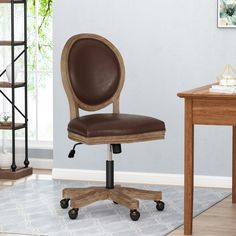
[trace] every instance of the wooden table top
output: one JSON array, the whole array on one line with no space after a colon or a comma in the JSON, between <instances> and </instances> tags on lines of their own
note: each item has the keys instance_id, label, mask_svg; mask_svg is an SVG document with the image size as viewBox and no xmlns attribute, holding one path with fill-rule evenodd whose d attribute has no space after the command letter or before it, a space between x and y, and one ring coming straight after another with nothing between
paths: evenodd
<instances>
[{"instance_id":1,"label":"wooden table top","mask_svg":"<svg viewBox=\"0 0 236 236\"><path fill-rule=\"evenodd\" d=\"M212 85L216 85L218 83L212 83L214 84L210 84L200 87L186 91L178 93L177 96L183 98L213 98L236 99L236 93L232 94L222 93L210 92L209 89Z\"/></svg>"}]
</instances>

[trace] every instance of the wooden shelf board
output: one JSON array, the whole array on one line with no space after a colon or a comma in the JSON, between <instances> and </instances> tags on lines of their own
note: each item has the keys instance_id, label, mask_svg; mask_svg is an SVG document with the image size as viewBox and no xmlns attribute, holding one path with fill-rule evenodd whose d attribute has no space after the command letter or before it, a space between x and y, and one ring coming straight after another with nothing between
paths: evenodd
<instances>
[{"instance_id":1,"label":"wooden shelf board","mask_svg":"<svg viewBox=\"0 0 236 236\"><path fill-rule=\"evenodd\" d=\"M0 0L0 3L11 3L11 0ZM23 3L26 1L22 0L14 0L14 3Z\"/></svg>"},{"instance_id":2,"label":"wooden shelf board","mask_svg":"<svg viewBox=\"0 0 236 236\"><path fill-rule=\"evenodd\" d=\"M12 84L8 82L0 82L0 88L11 88L12 86ZM21 87L25 86L25 82L15 82L14 87L15 88Z\"/></svg>"},{"instance_id":3,"label":"wooden shelf board","mask_svg":"<svg viewBox=\"0 0 236 236\"><path fill-rule=\"evenodd\" d=\"M0 130L11 130L12 128L12 126L10 125L4 125L0 124ZM15 130L23 128L25 128L25 124L23 123L16 123L15 126Z\"/></svg>"},{"instance_id":4,"label":"wooden shelf board","mask_svg":"<svg viewBox=\"0 0 236 236\"><path fill-rule=\"evenodd\" d=\"M25 41L15 41L13 42L9 40L4 40L0 41L0 46L11 46L13 44L15 46L20 46L25 44Z\"/></svg>"},{"instance_id":5,"label":"wooden shelf board","mask_svg":"<svg viewBox=\"0 0 236 236\"><path fill-rule=\"evenodd\" d=\"M33 171L32 167L26 167L28 168L23 167L19 167L15 170L17 171L13 171L10 169L0 169L0 179L5 179L14 180L22 178L27 176L32 175Z\"/></svg>"}]
</instances>

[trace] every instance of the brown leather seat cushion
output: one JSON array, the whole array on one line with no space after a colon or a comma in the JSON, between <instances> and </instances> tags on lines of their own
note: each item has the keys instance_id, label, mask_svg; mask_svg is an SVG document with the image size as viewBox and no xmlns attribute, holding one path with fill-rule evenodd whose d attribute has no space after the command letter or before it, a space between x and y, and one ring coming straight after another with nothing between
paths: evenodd
<instances>
[{"instance_id":1,"label":"brown leather seat cushion","mask_svg":"<svg viewBox=\"0 0 236 236\"><path fill-rule=\"evenodd\" d=\"M85 137L94 137L115 136L126 135L141 134L150 132L163 131L165 130L165 124L163 121L150 117L137 115L123 114L92 114L94 115L89 115L76 118L70 121L68 125L68 132L72 132Z\"/></svg>"}]
</instances>

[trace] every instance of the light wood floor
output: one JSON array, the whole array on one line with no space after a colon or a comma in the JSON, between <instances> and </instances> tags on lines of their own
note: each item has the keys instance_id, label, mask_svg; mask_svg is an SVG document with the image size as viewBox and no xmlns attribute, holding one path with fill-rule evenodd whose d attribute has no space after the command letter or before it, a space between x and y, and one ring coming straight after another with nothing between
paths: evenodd
<instances>
[{"instance_id":1,"label":"light wood floor","mask_svg":"<svg viewBox=\"0 0 236 236\"><path fill-rule=\"evenodd\" d=\"M236 236L236 204L232 204L232 200L231 196L204 212L193 220L193 235L196 236ZM178 236L183 235L183 226L169 234L169 236Z\"/></svg>"},{"instance_id":2,"label":"light wood floor","mask_svg":"<svg viewBox=\"0 0 236 236\"><path fill-rule=\"evenodd\" d=\"M231 204L231 197L228 197L223 201L206 211L194 219L193 231L194 231L193 235L196 236L236 236L236 204ZM26 181L30 179L35 179L39 178L40 179L44 178L49 179L51 178L51 171L47 170L34 170L34 174L32 176L15 181L0 180L0 191L5 188L10 187L18 183ZM183 235L183 226L169 234L169 236L178 236ZM0 233L0 236L25 236L27 235L13 234L8 234Z\"/></svg>"}]
</instances>

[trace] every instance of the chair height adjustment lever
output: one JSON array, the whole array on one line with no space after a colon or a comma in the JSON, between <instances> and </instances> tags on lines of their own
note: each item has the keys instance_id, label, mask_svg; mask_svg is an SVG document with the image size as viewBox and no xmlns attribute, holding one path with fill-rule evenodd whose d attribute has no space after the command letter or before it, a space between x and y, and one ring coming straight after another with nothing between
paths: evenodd
<instances>
[{"instance_id":1,"label":"chair height adjustment lever","mask_svg":"<svg viewBox=\"0 0 236 236\"><path fill-rule=\"evenodd\" d=\"M76 143L73 147L73 149L69 152L68 157L69 158L74 158L75 152L75 150L76 146L81 144L83 143Z\"/></svg>"},{"instance_id":2,"label":"chair height adjustment lever","mask_svg":"<svg viewBox=\"0 0 236 236\"><path fill-rule=\"evenodd\" d=\"M114 154L120 154L122 152L121 145L122 144L111 144L112 148L113 155Z\"/></svg>"}]
</instances>

